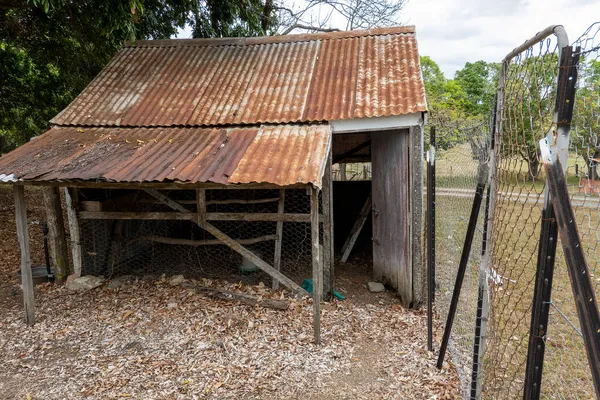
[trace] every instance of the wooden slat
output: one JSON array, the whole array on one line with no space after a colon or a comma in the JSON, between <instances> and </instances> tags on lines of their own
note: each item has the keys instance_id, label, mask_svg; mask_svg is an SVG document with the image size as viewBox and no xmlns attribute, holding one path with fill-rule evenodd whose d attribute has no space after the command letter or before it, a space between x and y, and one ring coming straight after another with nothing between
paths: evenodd
<instances>
[{"instance_id":1,"label":"wooden slat","mask_svg":"<svg viewBox=\"0 0 600 400\"><path fill-rule=\"evenodd\" d=\"M198 224L203 227L206 222L207 205L206 198L206 189L196 189L196 201L198 220Z\"/></svg>"},{"instance_id":2,"label":"wooden slat","mask_svg":"<svg viewBox=\"0 0 600 400\"><path fill-rule=\"evenodd\" d=\"M218 200L214 200L206 201L205 205L216 205L239 204L259 204L276 202L279 200L279 196L274 198L254 199L234 199ZM137 202L144 203L161 204L164 202L154 199L141 199ZM177 202L183 205L197 205L197 200L177 200ZM207 190L205 189L195 189L198 190Z\"/></svg>"},{"instance_id":3,"label":"wooden slat","mask_svg":"<svg viewBox=\"0 0 600 400\"><path fill-rule=\"evenodd\" d=\"M355 244L366 221L371 212L372 202L371 194L369 194L351 231L342 248L342 256L340 261L343 263L347 262L350 254Z\"/></svg>"},{"instance_id":4,"label":"wooden slat","mask_svg":"<svg viewBox=\"0 0 600 400\"><path fill-rule=\"evenodd\" d=\"M322 265L320 257L319 232L319 211L318 188L311 188L311 239L313 279L313 314L314 336L315 344L320 344L320 302L322 298L323 289L322 282Z\"/></svg>"},{"instance_id":5,"label":"wooden slat","mask_svg":"<svg viewBox=\"0 0 600 400\"><path fill-rule=\"evenodd\" d=\"M219 240L195 240L174 238L164 237L152 235L148 235L144 236L141 236L136 239L143 240L166 244L181 245L185 245L194 247L208 245L223 245L224 243ZM267 241L272 241L277 240L277 235L265 235L263 236L246 239L236 239L237 242L244 245L248 245L262 242Z\"/></svg>"},{"instance_id":6,"label":"wooden slat","mask_svg":"<svg viewBox=\"0 0 600 400\"><path fill-rule=\"evenodd\" d=\"M301 295L309 295L306 291L292 280L275 269L248 249L243 246L210 223L208 221L203 228L212 235L227 245L232 249L240 254L262 270L274 278L278 279L283 284L295 292Z\"/></svg>"},{"instance_id":7,"label":"wooden slat","mask_svg":"<svg viewBox=\"0 0 600 400\"><path fill-rule=\"evenodd\" d=\"M274 256L274 268L280 272L281 266L282 237L283 233L283 221L278 221L276 228L276 238ZM283 188L280 192L278 200L278 214L283 214L285 206L285 191ZM273 290L279 290L279 281L273 278L272 285Z\"/></svg>"},{"instance_id":8,"label":"wooden slat","mask_svg":"<svg viewBox=\"0 0 600 400\"><path fill-rule=\"evenodd\" d=\"M25 313L25 321L27 325L33 325L35 322L35 311L34 292L31 266L29 242L27 220L25 198L24 197L24 187L21 185L14 185L14 196L15 206L16 228L21 254L21 282L23 293L23 297Z\"/></svg>"},{"instance_id":9,"label":"wooden slat","mask_svg":"<svg viewBox=\"0 0 600 400\"><path fill-rule=\"evenodd\" d=\"M197 220L197 214L188 212L111 212L80 211L78 214L80 219L101 219L108 220L112 219L137 220ZM284 214L272 213L206 213L206 219L210 221L236 221L265 222L275 222L279 221L290 222L310 222L310 214L300 214L288 213Z\"/></svg>"},{"instance_id":10,"label":"wooden slat","mask_svg":"<svg viewBox=\"0 0 600 400\"><path fill-rule=\"evenodd\" d=\"M64 191L66 203L70 237L72 253L73 270L76 277L80 277L82 272L83 264L83 260L81 244L81 236L76 207L77 201L77 189L69 188L65 188Z\"/></svg>"},{"instance_id":11,"label":"wooden slat","mask_svg":"<svg viewBox=\"0 0 600 400\"><path fill-rule=\"evenodd\" d=\"M62 208L60 196L60 192L58 187L45 187L41 190L43 191L44 202L49 233L49 237L50 257L56 280L60 282L66 279L69 274L68 255L68 249L65 232Z\"/></svg>"},{"instance_id":12,"label":"wooden slat","mask_svg":"<svg viewBox=\"0 0 600 400\"><path fill-rule=\"evenodd\" d=\"M197 214L189 212L185 213L175 212L107 212L103 211L99 212L86 211L82 211L78 213L80 219L120 220L197 220Z\"/></svg>"},{"instance_id":13,"label":"wooden slat","mask_svg":"<svg viewBox=\"0 0 600 400\"><path fill-rule=\"evenodd\" d=\"M280 214L278 213L207 213L207 220L232 221L267 221L274 222L278 221L289 222L310 222L311 218L311 214L287 213Z\"/></svg>"}]
</instances>

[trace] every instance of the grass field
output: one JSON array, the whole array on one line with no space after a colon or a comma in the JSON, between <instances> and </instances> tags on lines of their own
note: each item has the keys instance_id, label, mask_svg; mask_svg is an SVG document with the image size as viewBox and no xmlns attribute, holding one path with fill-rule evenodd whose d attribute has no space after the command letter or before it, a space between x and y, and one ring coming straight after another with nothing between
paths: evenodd
<instances>
[{"instance_id":1,"label":"grass field","mask_svg":"<svg viewBox=\"0 0 600 400\"><path fill-rule=\"evenodd\" d=\"M523 162L513 160L500 165L497 203L494 216L493 247L491 266L502 282L491 282L491 307L485 363L484 390L488 398L518 398L522 393L537 257L543 193L544 189L543 176L535 182L526 180L527 166ZM560 244L556 259L549 327L546 337L546 354L542 387L544 398L594 398L594 391L582 337L578 332L579 324L571 287ZM477 162L471 158L469 146L462 145L438 155L436 168L438 188L446 189L439 191L436 200L436 271L439 287L436 303L441 316L445 318L460 257L472 200L469 196L451 196L458 189L474 190ZM453 332L453 356L462 379L470 380L471 357L476 307L478 270L481 238L482 216L479 222ZM600 287L598 243L600 236L600 203L598 197L591 197L574 207L580 234L596 289ZM567 180L574 195L578 192L579 178L570 174ZM574 157L570 158L568 173L574 171Z\"/></svg>"}]
</instances>

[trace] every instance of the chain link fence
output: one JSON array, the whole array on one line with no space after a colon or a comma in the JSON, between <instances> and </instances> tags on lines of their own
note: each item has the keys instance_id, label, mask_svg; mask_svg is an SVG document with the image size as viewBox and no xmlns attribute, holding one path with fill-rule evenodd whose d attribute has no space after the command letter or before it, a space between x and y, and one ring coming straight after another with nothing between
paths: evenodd
<instances>
[{"instance_id":1,"label":"chain link fence","mask_svg":"<svg viewBox=\"0 0 600 400\"><path fill-rule=\"evenodd\" d=\"M540 383L530 376L543 370L538 395L544 398L593 398L597 396L584 343L572 288L562 248L555 232L548 240L558 242L555 258L545 249L540 253L540 243L545 243L542 228L555 220L545 216L546 177L542 167L539 144L552 128L569 121L554 121L559 77L562 68L558 38L549 30L547 35L541 35L507 56L502 67L495 125L432 116L428 124L435 126L437 139L436 158L436 295L435 300L440 319L444 322L448 314L477 180L478 165L484 160L492 163L489 257L481 256L486 206L481 209L450 337L449 353L459 375L465 398L521 398L527 385L536 392ZM600 278L598 271L600 230L600 177L597 169L600 162L600 24L594 24L573 43L573 51L579 58L576 95L572 100L574 104L566 178L580 236L587 258L592 285L598 293ZM486 323L481 335L486 342L483 360L473 355L478 311ZM482 297L478 295L478 283L482 262L485 268L486 291L489 287L489 315L486 307L482 311ZM532 344L543 341L542 364L532 364ZM549 282L535 276L542 264L555 266ZM536 306L534 299L544 285L551 285L551 295ZM489 150L492 129L496 132L493 158L473 143L477 141ZM543 315L547 311L548 323L532 327L532 314ZM483 388L481 392L474 389L478 384Z\"/></svg>"},{"instance_id":2,"label":"chain link fence","mask_svg":"<svg viewBox=\"0 0 600 400\"><path fill-rule=\"evenodd\" d=\"M435 301L439 316L443 321L448 314L470 216L474 197L478 181L478 172L482 163L487 162L487 149L490 135L488 121L478 120L455 120L442 115L433 114L428 124L436 127L436 151L435 155L436 167L436 195L435 204L437 217L435 233L436 255L436 282ZM468 391L471 375L475 321L477 309L479 265L481 258L481 248L483 237L483 212L480 212L458 305L449 346L449 354L457 370L463 392Z\"/></svg>"}]
</instances>

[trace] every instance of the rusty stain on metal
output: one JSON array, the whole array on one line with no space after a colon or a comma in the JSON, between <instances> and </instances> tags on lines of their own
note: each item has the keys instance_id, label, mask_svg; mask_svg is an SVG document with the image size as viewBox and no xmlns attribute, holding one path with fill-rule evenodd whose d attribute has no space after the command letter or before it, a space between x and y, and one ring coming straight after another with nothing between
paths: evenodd
<instances>
[{"instance_id":1,"label":"rusty stain on metal","mask_svg":"<svg viewBox=\"0 0 600 400\"><path fill-rule=\"evenodd\" d=\"M11 176L11 181L63 182L75 181L140 182L185 182L189 183L210 182L225 184L254 182L279 184L283 186L299 183L311 183L319 187L331 142L331 132L329 125L278 125L274 126L223 128L183 128L179 127L133 128L96 127L92 128L55 127L39 137L0 158L0 175Z\"/></svg>"},{"instance_id":2,"label":"rusty stain on metal","mask_svg":"<svg viewBox=\"0 0 600 400\"><path fill-rule=\"evenodd\" d=\"M323 121L397 115L427 111L414 27L400 27L357 31L250 38L206 39L181 39L134 42L120 51L101 73L70 105L51 121L57 125L99 126L206 126Z\"/></svg>"}]
</instances>

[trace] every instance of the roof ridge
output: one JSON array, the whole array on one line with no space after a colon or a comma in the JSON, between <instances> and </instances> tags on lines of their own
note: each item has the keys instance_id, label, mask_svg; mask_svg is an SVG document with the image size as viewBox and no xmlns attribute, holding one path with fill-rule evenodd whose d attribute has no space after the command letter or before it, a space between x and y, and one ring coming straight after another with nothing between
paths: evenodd
<instances>
[{"instance_id":1,"label":"roof ridge","mask_svg":"<svg viewBox=\"0 0 600 400\"><path fill-rule=\"evenodd\" d=\"M125 47L180 47L237 46L256 45L324 40L354 38L359 37L406 34L415 34L415 29L414 25L401 26L382 28L376 28L365 30L337 31L333 32L305 33L285 35L250 37L203 38L191 39L192 38L176 39L145 40L129 41L125 41Z\"/></svg>"}]
</instances>

